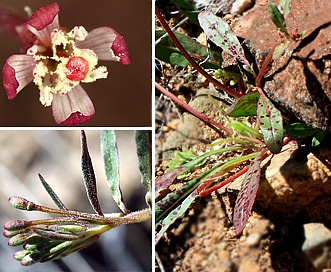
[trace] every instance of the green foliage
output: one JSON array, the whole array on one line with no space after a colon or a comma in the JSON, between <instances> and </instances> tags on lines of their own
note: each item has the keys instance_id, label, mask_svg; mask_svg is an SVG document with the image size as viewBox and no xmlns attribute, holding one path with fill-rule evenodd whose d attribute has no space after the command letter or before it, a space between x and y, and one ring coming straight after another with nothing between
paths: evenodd
<instances>
[{"instance_id":1,"label":"green foliage","mask_svg":"<svg viewBox=\"0 0 331 272\"><path fill-rule=\"evenodd\" d=\"M101 131L101 149L103 157L107 183L112 193L113 198L120 209L125 213L129 212L123 201L122 193L120 187L119 161L118 151L116 141L116 136L114 131L109 130Z\"/></svg>"},{"instance_id":2,"label":"green foliage","mask_svg":"<svg viewBox=\"0 0 331 272\"><path fill-rule=\"evenodd\" d=\"M239 73L228 71L221 69L217 69L213 74L215 78L220 79L221 79L224 84L229 84L232 86L238 83L239 80L241 80L241 74Z\"/></svg>"},{"instance_id":3,"label":"green foliage","mask_svg":"<svg viewBox=\"0 0 331 272\"><path fill-rule=\"evenodd\" d=\"M230 107L227 111L226 114L231 117L241 117L252 116L256 116L257 112L257 103L259 99L260 96L258 92L251 92L253 93L248 93L244 95L235 101Z\"/></svg>"},{"instance_id":4,"label":"green foliage","mask_svg":"<svg viewBox=\"0 0 331 272\"><path fill-rule=\"evenodd\" d=\"M320 145L323 140L325 139L327 132L321 131L321 130L310 127L303 123L291 123L293 124L288 124L285 128L286 134L292 138L295 139L301 139L307 137L312 137L311 146L316 146Z\"/></svg>"},{"instance_id":5,"label":"green foliage","mask_svg":"<svg viewBox=\"0 0 331 272\"><path fill-rule=\"evenodd\" d=\"M14 208L28 211L37 211L52 214L61 215L57 217L29 221L23 220L11 220L5 223L3 235L9 239L8 246L18 246L23 245L23 250L19 251L14 254L14 258L19 261L24 266L40 263L61 258L88 246L98 240L103 233L115 227L126 224L138 223L146 220L150 220L152 216L151 209L147 209L134 212L114 213L103 215L100 207L96 189L96 182L91 159L89 153L85 134L83 130L81 133L82 164L82 168L87 195L93 208L98 214L68 210L53 190L39 173L39 177L45 189L59 209L52 208L40 205L18 196L13 196L9 198L9 202ZM151 132L137 132L137 138L138 154L141 163L140 168L144 173L144 182L151 191L151 153ZM115 172L118 167L118 158L115 134L113 131L103 131L101 134L102 150L105 161L105 168L109 171L115 167ZM115 180L115 178L120 178L116 172L112 186L118 186L115 190L119 190L119 180ZM115 165L109 165L110 160L115 161ZM148 200L151 208L151 195ZM146 158L146 153L149 153L149 158ZM149 170L144 168L149 167Z\"/></svg>"},{"instance_id":6,"label":"green foliage","mask_svg":"<svg viewBox=\"0 0 331 272\"><path fill-rule=\"evenodd\" d=\"M138 130L135 135L136 147L138 159L138 166L141 174L141 178L142 184L149 190L146 194L146 200L149 206L152 207L152 153L151 155L152 149L152 145L151 147L152 139L152 135L151 131L148 131Z\"/></svg>"},{"instance_id":7,"label":"green foliage","mask_svg":"<svg viewBox=\"0 0 331 272\"><path fill-rule=\"evenodd\" d=\"M270 0L269 0L268 9L270 16L270 17L273 22L281 32L287 33L285 19L283 14L274 3Z\"/></svg>"},{"instance_id":8,"label":"green foliage","mask_svg":"<svg viewBox=\"0 0 331 272\"><path fill-rule=\"evenodd\" d=\"M282 147L283 143L283 138L284 134L283 127L283 121L281 113L272 103L265 95L261 95L258 102L257 116L260 122L261 127L260 127L264 140L265 144L267 145L271 152L275 153L279 153Z\"/></svg>"},{"instance_id":9,"label":"green foliage","mask_svg":"<svg viewBox=\"0 0 331 272\"><path fill-rule=\"evenodd\" d=\"M175 152L175 156L173 160L169 163L168 168L170 170L174 169L180 166L181 166L187 162L192 160L196 158L197 157L192 150L190 150L185 148L181 151L179 151Z\"/></svg>"},{"instance_id":10,"label":"green foliage","mask_svg":"<svg viewBox=\"0 0 331 272\"><path fill-rule=\"evenodd\" d=\"M192 39L186 35L180 33L174 32L175 35L180 42L184 48L191 56L195 56L199 57L203 60L208 60L201 64L202 67L207 68L211 68L218 69L222 60L220 53L209 49L205 46ZM189 61L184 57L175 45L169 36L163 38L160 42L155 45L155 52L156 58L165 62L182 67L185 67L189 65ZM166 33L164 30L157 30L155 34L156 41Z\"/></svg>"},{"instance_id":11,"label":"green foliage","mask_svg":"<svg viewBox=\"0 0 331 272\"><path fill-rule=\"evenodd\" d=\"M204 11L199 13L198 17L200 25L209 40L210 40L218 46L224 51L236 58L244 64L244 68L251 73L254 71L250 69L250 64L245 56L244 51L237 37L233 32L227 23L219 17L208 11Z\"/></svg>"}]
</instances>

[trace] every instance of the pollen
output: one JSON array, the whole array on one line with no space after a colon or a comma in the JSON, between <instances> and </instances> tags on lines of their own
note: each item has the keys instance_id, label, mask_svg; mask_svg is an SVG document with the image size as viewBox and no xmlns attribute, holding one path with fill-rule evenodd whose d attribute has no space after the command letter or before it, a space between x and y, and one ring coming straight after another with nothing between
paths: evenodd
<instances>
[{"instance_id":1,"label":"pollen","mask_svg":"<svg viewBox=\"0 0 331 272\"><path fill-rule=\"evenodd\" d=\"M80 57L71 57L67 63L66 67L68 70L66 77L70 80L75 81L79 81L83 80L86 76L89 70L89 65L87 61L84 58Z\"/></svg>"}]
</instances>

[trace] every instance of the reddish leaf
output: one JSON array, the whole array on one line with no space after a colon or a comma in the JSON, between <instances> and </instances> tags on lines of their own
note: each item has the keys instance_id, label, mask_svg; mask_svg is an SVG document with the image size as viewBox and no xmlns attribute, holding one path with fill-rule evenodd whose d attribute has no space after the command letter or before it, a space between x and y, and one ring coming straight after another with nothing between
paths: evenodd
<instances>
[{"instance_id":1,"label":"reddish leaf","mask_svg":"<svg viewBox=\"0 0 331 272\"><path fill-rule=\"evenodd\" d=\"M247 222L253 206L259 186L259 182L261 170L260 163L261 165L261 158L262 154L260 153L255 159L253 163L250 167L245 177L240 191L237 197L234 210L233 221L236 235L239 235L243 230Z\"/></svg>"}]
</instances>

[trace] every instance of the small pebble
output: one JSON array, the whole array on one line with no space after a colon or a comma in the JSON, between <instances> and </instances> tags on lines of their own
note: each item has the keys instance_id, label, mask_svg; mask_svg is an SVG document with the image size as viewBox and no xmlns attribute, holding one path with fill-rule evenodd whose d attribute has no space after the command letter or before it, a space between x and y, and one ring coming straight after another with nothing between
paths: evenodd
<instances>
[{"instance_id":1,"label":"small pebble","mask_svg":"<svg viewBox=\"0 0 331 272\"><path fill-rule=\"evenodd\" d=\"M241 14L251 6L253 5L254 1L255 0L236 0L232 5L231 10L231 14L236 15Z\"/></svg>"}]
</instances>

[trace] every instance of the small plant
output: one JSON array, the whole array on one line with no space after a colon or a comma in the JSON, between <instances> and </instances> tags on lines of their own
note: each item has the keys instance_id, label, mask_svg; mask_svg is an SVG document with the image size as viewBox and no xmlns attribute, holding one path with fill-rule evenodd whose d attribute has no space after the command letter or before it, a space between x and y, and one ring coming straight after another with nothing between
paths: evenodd
<instances>
[{"instance_id":1,"label":"small plant","mask_svg":"<svg viewBox=\"0 0 331 272\"><path fill-rule=\"evenodd\" d=\"M81 162L85 188L90 203L96 213L94 214L70 210L68 209L41 175L39 174L40 181L58 208L52 208L36 204L21 197L15 196L9 198L10 204L17 209L29 211L37 211L57 215L59 217L27 221L28 220L11 220L4 224L4 236L9 237L9 246L18 246L23 245L23 250L19 251L14 254L14 258L20 262L24 266L45 262L52 260L61 258L88 246L98 240L103 233L115 227L126 224L138 223L151 219L151 133L147 131L136 131L136 142L139 166L142 184L148 189L146 196L146 201L149 207L143 210L131 212L125 206L120 187L119 167L119 159L116 144L116 136L114 131L101 131L101 147L104 163L107 183L111 191L115 201L122 213L103 214L98 198L97 192L96 181L91 159L88 150L86 138L84 131L81 134L82 158Z\"/></svg>"},{"instance_id":2,"label":"small plant","mask_svg":"<svg viewBox=\"0 0 331 272\"><path fill-rule=\"evenodd\" d=\"M13 100L22 89L32 82L38 87L41 105L52 106L53 117L58 125L75 125L89 120L94 115L95 111L92 101L79 83L90 83L100 79L107 78L108 72L105 66L97 66L99 60L116 61L128 66L130 62L128 49L123 37L111 27L99 27L88 32L83 26L76 26L70 31L59 24L59 7L56 2L37 9L26 22L14 15L7 15L7 22L2 22L14 36L20 39L22 54L14 54L7 59L3 69L3 86L9 100Z\"/></svg>"},{"instance_id":3,"label":"small plant","mask_svg":"<svg viewBox=\"0 0 331 272\"><path fill-rule=\"evenodd\" d=\"M283 40L271 49L259 71L254 71L254 67L246 58L244 49L226 22L209 11L201 11L197 17L201 27L209 40L213 42L225 52L237 59L240 73L235 75L236 81L231 88L216 80L203 69L194 59L201 59L193 53L194 49L187 45L187 39L184 47L180 43L181 37L173 34L160 13L156 7L156 15L177 48L193 67L210 81L216 87L236 99L229 108L226 113L229 123L227 127L214 121L195 110L157 83L155 87L190 113L214 127L227 133L228 137L217 141L207 147L207 151L203 155L197 156L187 150L177 153L169 168L167 173L156 180L156 243L176 220L184 214L196 198L207 195L231 182L246 173L234 207L233 222L236 235L241 234L248 220L255 200L259 185L262 161L269 156L280 152L283 145L294 139L311 137L311 145L316 146L324 139L325 132L310 128L304 124L299 122L293 123L289 122L284 112L277 108L269 98L264 93L261 81L270 62L280 56L283 51L290 42L298 42L303 34L290 35L287 30L285 18L289 12L290 0L281 1L278 7L270 0L269 5L269 10L272 20L278 28ZM204 172L190 178L192 172L196 169L206 165L208 161L214 160L217 154L217 161ZM182 186L176 186L176 190L170 190L170 186L174 180L180 181ZM213 49L209 49L211 56L205 63L212 60L216 54ZM229 159L227 155L231 152L234 158ZM250 81L250 77L254 77L254 82ZM222 181L214 186L215 181ZM222 68L220 60L218 69ZM190 48L189 54L185 49Z\"/></svg>"}]
</instances>

